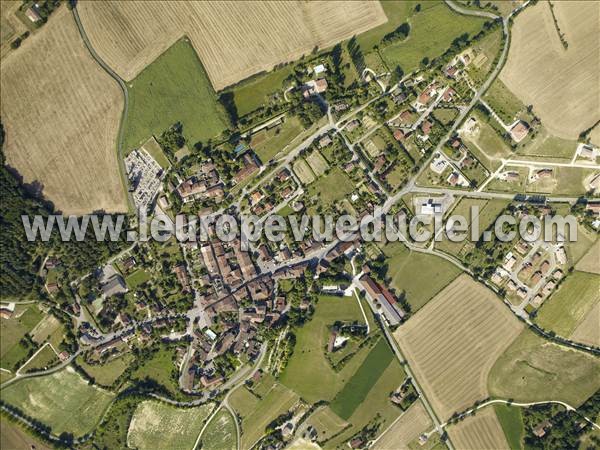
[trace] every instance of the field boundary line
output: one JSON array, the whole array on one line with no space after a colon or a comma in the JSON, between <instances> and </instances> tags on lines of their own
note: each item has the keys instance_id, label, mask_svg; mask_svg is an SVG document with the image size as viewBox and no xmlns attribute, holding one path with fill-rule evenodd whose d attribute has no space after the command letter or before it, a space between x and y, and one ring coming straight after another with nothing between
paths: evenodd
<instances>
[{"instance_id":1,"label":"field boundary line","mask_svg":"<svg viewBox=\"0 0 600 450\"><path fill-rule=\"evenodd\" d=\"M127 88L124 80L105 63L97 53L93 47L81 22L76 5L74 5L71 10L74 19L79 33L86 48L92 57L104 71L116 81L123 92L124 106L119 124L119 128L117 142L117 152L119 172L121 177L122 186L126 194L127 202L127 209L131 212L134 204L132 194L128 188L128 182L124 159L123 148L123 140L125 127L129 106L129 98Z\"/></svg>"}]
</instances>

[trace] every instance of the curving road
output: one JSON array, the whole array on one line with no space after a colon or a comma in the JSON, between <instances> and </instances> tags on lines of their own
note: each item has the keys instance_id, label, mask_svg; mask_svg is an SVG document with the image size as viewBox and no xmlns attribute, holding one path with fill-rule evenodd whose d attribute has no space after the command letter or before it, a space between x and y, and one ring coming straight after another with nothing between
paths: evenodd
<instances>
[{"instance_id":1,"label":"curving road","mask_svg":"<svg viewBox=\"0 0 600 450\"><path fill-rule=\"evenodd\" d=\"M124 190L127 193L129 209L136 207L132 195L128 188L128 180L125 166L124 157L123 139L126 121L128 113L129 103L128 91L125 83L123 79L107 65L97 53L90 42L82 24L76 6L74 6L71 10L80 35L85 45L93 59L118 83L123 93L124 103L124 107L119 127L117 147L118 153L118 158L119 170Z\"/></svg>"}]
</instances>

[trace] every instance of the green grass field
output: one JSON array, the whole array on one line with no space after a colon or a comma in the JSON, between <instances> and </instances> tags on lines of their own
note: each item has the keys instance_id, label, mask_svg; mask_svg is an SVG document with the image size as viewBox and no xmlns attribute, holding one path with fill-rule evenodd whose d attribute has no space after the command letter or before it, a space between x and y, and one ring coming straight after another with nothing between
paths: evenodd
<instances>
[{"instance_id":1,"label":"green grass field","mask_svg":"<svg viewBox=\"0 0 600 450\"><path fill-rule=\"evenodd\" d=\"M550 399L563 401L575 407L582 403L600 387L600 361L592 355L557 345L538 336L526 328L501 356L496 361L488 377L488 389L491 396L523 402L544 401Z\"/></svg>"},{"instance_id":2,"label":"green grass field","mask_svg":"<svg viewBox=\"0 0 600 450\"><path fill-rule=\"evenodd\" d=\"M174 363L174 350L165 349L163 348L157 352L142 365L135 370L132 374L132 378L143 379L147 377L154 380L166 388L172 393L178 392L177 381L172 379L172 373L178 370Z\"/></svg>"},{"instance_id":3,"label":"green grass field","mask_svg":"<svg viewBox=\"0 0 600 450\"><path fill-rule=\"evenodd\" d=\"M357 408L365 399L371 389L393 359L393 353L383 337L378 342L371 350L361 365L336 396L330 405L331 409L340 417L345 420L349 419Z\"/></svg>"},{"instance_id":4,"label":"green grass field","mask_svg":"<svg viewBox=\"0 0 600 450\"><path fill-rule=\"evenodd\" d=\"M446 286L460 274L460 270L451 263L439 257L410 251L400 242L388 243L383 249L388 267L388 275L391 279L391 285L397 292L405 291L407 300L414 313L423 306L436 294Z\"/></svg>"},{"instance_id":5,"label":"green grass field","mask_svg":"<svg viewBox=\"0 0 600 450\"><path fill-rule=\"evenodd\" d=\"M552 330L561 336L566 337L570 336L580 322L584 319L586 315L598 302L600 298L600 275L576 271L568 275L566 279L555 293L548 299L544 303L540 309L536 318L536 322L542 327L548 330Z\"/></svg>"},{"instance_id":6,"label":"green grass field","mask_svg":"<svg viewBox=\"0 0 600 450\"><path fill-rule=\"evenodd\" d=\"M45 345L36 355L33 359L32 359L25 365L21 369L21 373L25 373L37 371L46 369L56 365L59 361L58 357L50 345Z\"/></svg>"},{"instance_id":7,"label":"green grass field","mask_svg":"<svg viewBox=\"0 0 600 450\"><path fill-rule=\"evenodd\" d=\"M26 414L50 426L55 434L66 432L72 433L76 436L80 436L92 430L101 417L114 395L107 391L90 385L78 374L71 367L46 376L26 379L14 383L2 390L1 396L2 400L17 407Z\"/></svg>"},{"instance_id":8,"label":"green grass field","mask_svg":"<svg viewBox=\"0 0 600 450\"><path fill-rule=\"evenodd\" d=\"M143 144L143 148L150 154L162 168L166 170L170 167L170 163L163 150L154 137L147 141Z\"/></svg>"},{"instance_id":9,"label":"green grass field","mask_svg":"<svg viewBox=\"0 0 600 450\"><path fill-rule=\"evenodd\" d=\"M199 59L189 42L183 38L177 42L148 66L132 81L128 85L130 103L125 125L124 143L126 151L139 146L153 135L159 135L176 122L183 123L183 134L191 145L199 141L204 141L221 133L227 126L226 116L217 100L216 95Z\"/></svg>"},{"instance_id":10,"label":"green grass field","mask_svg":"<svg viewBox=\"0 0 600 450\"><path fill-rule=\"evenodd\" d=\"M420 62L426 57L430 60L444 53L450 46L452 41L464 33L468 33L472 36L481 30L484 22L482 19L460 15L453 12L445 4L432 2L431 8L424 8L419 12L412 15L410 19L411 30L407 39L384 47L380 52L388 67L392 68L398 65L407 73L419 67Z\"/></svg>"},{"instance_id":11,"label":"green grass field","mask_svg":"<svg viewBox=\"0 0 600 450\"><path fill-rule=\"evenodd\" d=\"M77 358L77 364L83 368L83 369L89 376L94 378L97 384L105 386L110 386L127 368L133 360L133 356L129 354L126 354L115 358L104 364L98 365L94 365L88 364L80 357Z\"/></svg>"},{"instance_id":12,"label":"green grass field","mask_svg":"<svg viewBox=\"0 0 600 450\"><path fill-rule=\"evenodd\" d=\"M522 439L524 435L524 428L521 411L520 407L510 406L504 404L493 406L497 417L500 423L511 450L520 450L523 448Z\"/></svg>"},{"instance_id":13,"label":"green grass field","mask_svg":"<svg viewBox=\"0 0 600 450\"><path fill-rule=\"evenodd\" d=\"M236 429L234 423L234 419L226 408L222 408L213 418L206 428L201 438L201 448L204 449L233 450L237 450L236 437Z\"/></svg>"},{"instance_id":14,"label":"green grass field","mask_svg":"<svg viewBox=\"0 0 600 450\"><path fill-rule=\"evenodd\" d=\"M334 167L328 174L320 178L308 187L308 194L312 196L317 195L320 200L320 204L326 207L333 204L347 196L355 190L355 185L349 177L338 167Z\"/></svg>"},{"instance_id":15,"label":"green grass field","mask_svg":"<svg viewBox=\"0 0 600 450\"><path fill-rule=\"evenodd\" d=\"M248 80L243 82L232 88L231 92L233 92L235 105L236 105L238 116L241 117L257 109L269 100L269 97L278 91L285 89L283 83L286 78L293 73L293 65L286 66L263 74L257 75Z\"/></svg>"},{"instance_id":16,"label":"green grass field","mask_svg":"<svg viewBox=\"0 0 600 450\"><path fill-rule=\"evenodd\" d=\"M298 118L294 116L287 118L282 125L268 130L262 130L254 136L251 145L262 162L266 164L271 159L304 130Z\"/></svg>"},{"instance_id":17,"label":"green grass field","mask_svg":"<svg viewBox=\"0 0 600 450\"><path fill-rule=\"evenodd\" d=\"M250 448L264 434L266 426L275 418L289 410L299 399L298 395L291 390L280 384L276 383L266 396L261 399L259 399L251 393L244 387L238 389L230 396L230 403L233 409L241 415L242 419L242 448Z\"/></svg>"},{"instance_id":18,"label":"green grass field","mask_svg":"<svg viewBox=\"0 0 600 450\"><path fill-rule=\"evenodd\" d=\"M159 401L143 401L137 408L130 423L128 435L128 445L141 450L166 449L192 449L204 422L213 410L215 404L208 404L191 408L178 408Z\"/></svg>"},{"instance_id":19,"label":"green grass field","mask_svg":"<svg viewBox=\"0 0 600 450\"><path fill-rule=\"evenodd\" d=\"M44 317L35 304L27 305L17 305L13 317L9 319L2 319L0 322L0 335L3 337L0 340L0 367L7 369L12 370L19 361L27 356L27 348L19 344L22 338L36 326Z\"/></svg>"},{"instance_id":20,"label":"green grass field","mask_svg":"<svg viewBox=\"0 0 600 450\"><path fill-rule=\"evenodd\" d=\"M389 426L401 413L401 409L391 403L389 396L391 392L399 387L405 379L405 375L398 361L394 358L381 375L368 393L365 399L356 409L348 421L353 425L338 436L327 443L326 448L341 448L354 435L371 421L375 411L379 416L379 420L381 424L378 430L379 434L386 430Z\"/></svg>"},{"instance_id":21,"label":"green grass field","mask_svg":"<svg viewBox=\"0 0 600 450\"><path fill-rule=\"evenodd\" d=\"M549 158L557 158L569 162L575 153L578 143L574 140L569 140L563 139L553 136L542 126L541 129L536 137L530 141L523 147L517 150L517 155L530 156L538 156L547 160Z\"/></svg>"},{"instance_id":22,"label":"green grass field","mask_svg":"<svg viewBox=\"0 0 600 450\"><path fill-rule=\"evenodd\" d=\"M296 330L296 345L292 356L280 379L282 383L297 393L305 400L312 403L322 400L331 400L350 378L361 364L369 351L366 347L361 349L344 367L341 371L337 372L332 369L325 356L325 351L329 336L328 328L336 321L354 321L365 322L355 297L320 296L312 319Z\"/></svg>"},{"instance_id":23,"label":"green grass field","mask_svg":"<svg viewBox=\"0 0 600 450\"><path fill-rule=\"evenodd\" d=\"M140 285L151 279L151 274L142 269L138 269L130 275L126 277L126 282L130 289L134 289Z\"/></svg>"},{"instance_id":24,"label":"green grass field","mask_svg":"<svg viewBox=\"0 0 600 450\"><path fill-rule=\"evenodd\" d=\"M513 94L498 77L492 84L484 96L484 99L502 120L507 125L512 124L520 111L524 110L525 106L520 99Z\"/></svg>"}]
</instances>

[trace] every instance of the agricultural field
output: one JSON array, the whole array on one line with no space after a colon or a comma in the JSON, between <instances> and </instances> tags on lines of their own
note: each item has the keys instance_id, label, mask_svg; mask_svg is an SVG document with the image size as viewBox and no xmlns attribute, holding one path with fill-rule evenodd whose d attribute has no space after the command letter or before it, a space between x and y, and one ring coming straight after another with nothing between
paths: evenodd
<instances>
[{"instance_id":1,"label":"agricultural field","mask_svg":"<svg viewBox=\"0 0 600 450\"><path fill-rule=\"evenodd\" d=\"M521 100L512 93L500 79L496 79L486 92L483 98L486 103L492 108L504 123L505 125L509 126L517 120L519 114L525 110L525 106ZM491 120L495 120L493 117Z\"/></svg>"},{"instance_id":2,"label":"agricultural field","mask_svg":"<svg viewBox=\"0 0 600 450\"><path fill-rule=\"evenodd\" d=\"M583 343L589 345L600 347L600 328L598 325L600 314L600 302L597 302L595 306L590 310L584 318L577 326L570 337L574 341Z\"/></svg>"},{"instance_id":3,"label":"agricultural field","mask_svg":"<svg viewBox=\"0 0 600 450\"><path fill-rule=\"evenodd\" d=\"M21 339L34 328L44 317L38 308L35 304L27 305L17 305L12 319L0 319L0 333L2 337L0 340L0 366L5 369L16 369L15 365L20 361L27 356L29 347L20 345Z\"/></svg>"},{"instance_id":4,"label":"agricultural field","mask_svg":"<svg viewBox=\"0 0 600 450\"><path fill-rule=\"evenodd\" d=\"M59 362L59 358L53 348L48 344L44 344L28 362L20 368L20 373L26 373L38 371L46 369L51 367L55 365Z\"/></svg>"},{"instance_id":5,"label":"agricultural field","mask_svg":"<svg viewBox=\"0 0 600 450\"><path fill-rule=\"evenodd\" d=\"M342 445L366 425L373 419L373 412L377 411L381 425L378 432L382 432L400 415L401 411L396 405L392 404L389 398L390 393L401 385L405 378L405 374L396 358L393 358L393 360L381 374L376 382L366 396L365 401L360 404L347 421L353 425L338 436L327 443L327 447L338 447Z\"/></svg>"},{"instance_id":6,"label":"agricultural field","mask_svg":"<svg viewBox=\"0 0 600 450\"><path fill-rule=\"evenodd\" d=\"M527 192L538 193L547 193L567 195L583 195L588 190L584 183L589 176L595 173L593 169L588 169L569 167L553 167L553 178L549 180L538 180L534 182L529 182L526 188Z\"/></svg>"},{"instance_id":7,"label":"agricultural field","mask_svg":"<svg viewBox=\"0 0 600 450\"><path fill-rule=\"evenodd\" d=\"M464 33L474 35L480 31L485 21L481 19L457 14L444 4L433 2L429 5L424 5L420 12L413 12L410 18L411 29L408 38L402 41L383 47L380 53L388 67L394 67L398 65L407 73L416 69L424 58L432 59L444 53L451 45L452 41Z\"/></svg>"},{"instance_id":8,"label":"agricultural field","mask_svg":"<svg viewBox=\"0 0 600 450\"><path fill-rule=\"evenodd\" d=\"M381 374L395 357L385 339L381 338L371 350L359 368L346 383L342 389L338 392L330 404L331 410L344 420L348 420L359 406L365 399L368 393L379 378Z\"/></svg>"},{"instance_id":9,"label":"agricultural field","mask_svg":"<svg viewBox=\"0 0 600 450\"><path fill-rule=\"evenodd\" d=\"M375 449L387 450L393 448L408 448L408 444L415 439L421 434L429 430L433 424L421 401L418 400L410 406L408 410L401 415L400 419L395 422L375 443L373 447Z\"/></svg>"},{"instance_id":10,"label":"agricultural field","mask_svg":"<svg viewBox=\"0 0 600 450\"><path fill-rule=\"evenodd\" d=\"M342 419L332 411L329 406L323 406L314 413L307 419L307 423L315 428L318 434L320 440L324 440L339 433L347 427L351 425Z\"/></svg>"},{"instance_id":11,"label":"agricultural field","mask_svg":"<svg viewBox=\"0 0 600 450\"><path fill-rule=\"evenodd\" d=\"M502 398L511 398L516 401L523 402L543 401L550 399L563 401L575 407L582 403L600 387L600 363L597 358L588 354L561 346L543 339L526 328L496 361L490 372L488 383L489 394Z\"/></svg>"},{"instance_id":12,"label":"agricultural field","mask_svg":"<svg viewBox=\"0 0 600 450\"><path fill-rule=\"evenodd\" d=\"M93 378L97 384L104 386L111 386L123 372L127 369L134 358L129 354L125 354L125 355L114 358L103 364L92 365L87 363L80 357L77 358L76 362L89 376Z\"/></svg>"},{"instance_id":13,"label":"agricultural field","mask_svg":"<svg viewBox=\"0 0 600 450\"><path fill-rule=\"evenodd\" d=\"M191 408L178 408L159 401L151 400L139 404L131 420L127 437L128 445L141 450L162 448L183 449L192 449L200 430L213 409L215 404L208 404Z\"/></svg>"},{"instance_id":14,"label":"agricultural field","mask_svg":"<svg viewBox=\"0 0 600 450\"><path fill-rule=\"evenodd\" d=\"M241 446L243 448L250 448L262 437L268 424L274 419L288 410L298 403L299 397L295 392L276 382L267 395L260 399L248 391L245 387L241 387L232 394L230 398L230 405L242 417L241 428L243 432Z\"/></svg>"},{"instance_id":15,"label":"agricultural field","mask_svg":"<svg viewBox=\"0 0 600 450\"><path fill-rule=\"evenodd\" d=\"M595 243L591 247L587 253L580 259L575 266L575 270L596 274L600 274L600 239L596 239Z\"/></svg>"},{"instance_id":16,"label":"agricultural field","mask_svg":"<svg viewBox=\"0 0 600 450\"><path fill-rule=\"evenodd\" d=\"M300 182L306 185L311 183L315 180L315 176L307 162L303 159L298 159L293 165L293 169L295 174L299 178Z\"/></svg>"},{"instance_id":17,"label":"agricultural field","mask_svg":"<svg viewBox=\"0 0 600 450\"><path fill-rule=\"evenodd\" d=\"M566 279L538 311L535 322L545 329L550 330L563 337L569 337L600 301L600 275L576 271L568 275Z\"/></svg>"},{"instance_id":18,"label":"agricultural field","mask_svg":"<svg viewBox=\"0 0 600 450\"><path fill-rule=\"evenodd\" d=\"M53 202L56 208L66 214L81 214L99 210L108 212L125 211L127 207L125 191L121 181L117 153L117 135L123 107L123 95L117 83L94 61L81 40L70 11L66 8L59 8L40 32L33 34L24 41L18 52L11 52L2 60L0 89L3 93L0 105L2 120L7 137L4 148L8 164L17 169L27 183L38 182L43 195Z\"/></svg>"},{"instance_id":19,"label":"agricultural field","mask_svg":"<svg viewBox=\"0 0 600 450\"><path fill-rule=\"evenodd\" d=\"M71 368L67 368L47 376L25 379L12 384L2 390L1 397L3 401L15 406L28 415L51 427L54 434L65 432L73 433L77 437L85 434L92 430L99 420L113 398L114 394L97 387L92 386Z\"/></svg>"},{"instance_id":20,"label":"agricultural field","mask_svg":"<svg viewBox=\"0 0 600 450\"><path fill-rule=\"evenodd\" d=\"M539 157L544 159L555 158L560 161L569 162L575 153L578 144L576 140L568 139L564 139L551 135L544 126L541 126L535 138L526 143L526 145L518 148L517 155L532 157Z\"/></svg>"},{"instance_id":21,"label":"agricultural field","mask_svg":"<svg viewBox=\"0 0 600 450\"><path fill-rule=\"evenodd\" d=\"M477 411L475 416L468 417L464 420L455 425L450 426L448 430L449 436L455 446L461 449L468 450L497 449L508 448L508 444L501 426L493 408L489 407Z\"/></svg>"},{"instance_id":22,"label":"agricultural field","mask_svg":"<svg viewBox=\"0 0 600 450\"><path fill-rule=\"evenodd\" d=\"M302 125L297 117L293 116L286 119L282 125L269 129L263 129L252 136L251 146L258 156L261 161L265 164L269 161L285 148L293 139L302 133L303 129Z\"/></svg>"},{"instance_id":23,"label":"agricultural field","mask_svg":"<svg viewBox=\"0 0 600 450\"><path fill-rule=\"evenodd\" d=\"M335 395L352 376L369 352L367 348L362 349L338 372L334 371L327 360L324 353L329 337L329 327L336 321L357 321L363 323L364 321L359 305L354 297L321 296L316 306L315 312L311 320L296 331L296 345L292 356L280 379L283 384L298 393L307 402L314 403L320 400L332 400Z\"/></svg>"},{"instance_id":24,"label":"agricultural field","mask_svg":"<svg viewBox=\"0 0 600 450\"><path fill-rule=\"evenodd\" d=\"M492 292L466 275L462 275L442 291L407 322L396 330L394 335L421 384L434 409L443 420L473 404L477 400L488 397L487 376L495 361L517 336L523 327L512 314Z\"/></svg>"},{"instance_id":25,"label":"agricultural field","mask_svg":"<svg viewBox=\"0 0 600 450\"><path fill-rule=\"evenodd\" d=\"M325 207L331 205L347 196L355 190L355 183L338 167L334 167L327 175L320 178L308 188L308 195L319 197L319 203Z\"/></svg>"},{"instance_id":26,"label":"agricultural field","mask_svg":"<svg viewBox=\"0 0 600 450\"><path fill-rule=\"evenodd\" d=\"M222 408L211 420L204 431L200 440L201 448L209 449L230 450L237 450L236 435L236 430L233 417L226 408Z\"/></svg>"},{"instance_id":27,"label":"agricultural field","mask_svg":"<svg viewBox=\"0 0 600 450\"><path fill-rule=\"evenodd\" d=\"M61 327L61 323L54 315L49 314L44 316L42 320L32 329L30 333L33 341L37 343L37 344L41 344L47 340L51 335Z\"/></svg>"},{"instance_id":28,"label":"agricultural field","mask_svg":"<svg viewBox=\"0 0 600 450\"><path fill-rule=\"evenodd\" d=\"M131 80L184 34L188 37L203 63L215 90L220 90L262 71L267 71L279 64L297 59L315 48L325 48L386 22L387 18L379 2L347 2L312 2L308 4L300 2L260 3L207 3L203 2L170 4L159 2L123 2L107 3L93 2L81 5L81 19L91 41L101 57L124 79Z\"/></svg>"},{"instance_id":29,"label":"agricultural field","mask_svg":"<svg viewBox=\"0 0 600 450\"><path fill-rule=\"evenodd\" d=\"M233 98L238 116L242 117L251 112L259 108L269 101L270 97L285 87L284 85L285 79L294 74L293 65L287 65L281 68L277 68L267 73L261 73L253 76L233 86L229 91L233 94Z\"/></svg>"},{"instance_id":30,"label":"agricultural field","mask_svg":"<svg viewBox=\"0 0 600 450\"><path fill-rule=\"evenodd\" d=\"M521 410L520 407L505 405L507 404L498 404L493 406L495 412L498 420L501 426L509 446L511 450L520 450L522 447L522 441L524 434L524 428Z\"/></svg>"},{"instance_id":31,"label":"agricultural field","mask_svg":"<svg viewBox=\"0 0 600 450\"><path fill-rule=\"evenodd\" d=\"M410 251L400 242L386 244L383 249L388 267L387 277L391 279L390 285L398 292L404 291L407 300L413 312L417 311L422 307L433 297L456 278L460 274L460 270L444 259L435 256Z\"/></svg>"},{"instance_id":32,"label":"agricultural field","mask_svg":"<svg viewBox=\"0 0 600 450\"><path fill-rule=\"evenodd\" d=\"M564 139L576 139L581 131L591 127L598 119L598 115L588 112L600 110L600 72L596 70L600 62L600 55L597 51L597 40L594 36L600 35L600 22L596 19L600 13L600 3L579 1L580 2L553 2L555 13L560 30L565 35L568 48L564 48L553 20L548 2L542 2L526 10L516 18L512 30L511 46L506 63L500 75L502 82L518 97L526 104L531 104L551 134Z\"/></svg>"},{"instance_id":33,"label":"agricultural field","mask_svg":"<svg viewBox=\"0 0 600 450\"><path fill-rule=\"evenodd\" d=\"M216 95L207 77L201 62L187 39L181 39L162 54L132 80L127 83L130 102L125 125L124 142L125 150L128 151L139 146L152 136L158 136L178 121L183 127L183 134L191 145L199 141L205 141L221 133L228 125L225 112L217 100ZM156 161L163 165L164 161Z\"/></svg>"},{"instance_id":34,"label":"agricultural field","mask_svg":"<svg viewBox=\"0 0 600 450\"><path fill-rule=\"evenodd\" d=\"M51 450L52 447L46 444L42 443L42 441L30 435L20 426L4 418L0 422L0 448L8 450L17 449Z\"/></svg>"}]
</instances>

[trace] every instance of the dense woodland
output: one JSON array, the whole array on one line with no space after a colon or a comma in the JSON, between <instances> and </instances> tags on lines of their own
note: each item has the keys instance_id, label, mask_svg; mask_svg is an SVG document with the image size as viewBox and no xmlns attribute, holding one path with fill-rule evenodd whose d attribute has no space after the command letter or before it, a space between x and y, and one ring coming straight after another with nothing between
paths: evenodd
<instances>
[{"instance_id":1,"label":"dense woodland","mask_svg":"<svg viewBox=\"0 0 600 450\"><path fill-rule=\"evenodd\" d=\"M67 279L86 273L96 267L109 255L117 252L126 246L124 240L117 242L97 242L93 237L93 229L89 226L87 237L83 242L61 242L57 232L53 232L49 242L36 241L28 242L20 216L25 215L31 216L38 215L45 217L54 213L53 206L40 198L34 185L25 186L18 174L6 166L4 153L1 148L5 138L4 129L0 123L0 146L1 170L0 178L2 197L0 204L0 228L2 235L0 246L0 256L2 264L0 275L0 291L3 298L22 298L40 290L42 286L42 280L37 275L44 257L49 254L59 257L65 267L65 275Z\"/></svg>"}]
</instances>

